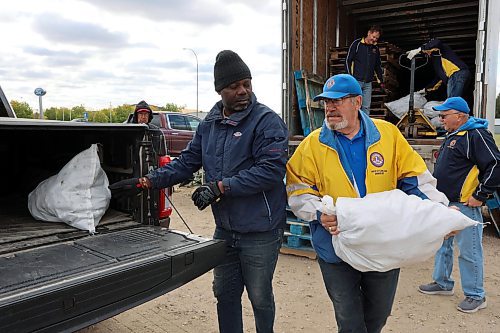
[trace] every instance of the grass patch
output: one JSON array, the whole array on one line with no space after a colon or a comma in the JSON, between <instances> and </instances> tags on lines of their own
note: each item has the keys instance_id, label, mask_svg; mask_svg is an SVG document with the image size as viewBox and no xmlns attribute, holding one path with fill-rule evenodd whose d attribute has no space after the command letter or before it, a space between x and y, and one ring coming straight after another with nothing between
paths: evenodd
<instances>
[{"instance_id":1,"label":"grass patch","mask_svg":"<svg viewBox=\"0 0 500 333\"><path fill-rule=\"evenodd\" d=\"M500 147L500 134L494 134L494 138L497 145L498 146Z\"/></svg>"}]
</instances>

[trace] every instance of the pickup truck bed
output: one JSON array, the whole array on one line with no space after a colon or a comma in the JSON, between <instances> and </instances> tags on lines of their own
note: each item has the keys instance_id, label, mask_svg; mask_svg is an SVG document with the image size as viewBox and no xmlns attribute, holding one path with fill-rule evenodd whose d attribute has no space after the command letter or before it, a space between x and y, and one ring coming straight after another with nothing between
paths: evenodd
<instances>
[{"instance_id":1,"label":"pickup truck bed","mask_svg":"<svg viewBox=\"0 0 500 333\"><path fill-rule=\"evenodd\" d=\"M34 330L46 332L73 330L87 326L168 292L203 274L214 266L214 258L222 257L226 248L222 242L204 239L159 227L139 225L130 229L84 237L74 241L65 242L19 252L11 256L0 257L0 332L26 332Z\"/></svg>"},{"instance_id":2,"label":"pickup truck bed","mask_svg":"<svg viewBox=\"0 0 500 333\"><path fill-rule=\"evenodd\" d=\"M146 134L148 127L141 125L67 123L51 121L27 121L0 117L0 172L3 178L0 188L0 332L35 332L73 331L103 320L168 292L207 272L220 262L225 254L225 246L223 242L190 235L159 226L157 203L153 197L145 195L123 200L111 200L110 207L97 227L95 236L62 223L34 221L27 208L27 197L39 182L55 174L74 156L94 143L99 145L101 164L110 182L141 175L157 163L154 149Z\"/></svg>"}]
</instances>

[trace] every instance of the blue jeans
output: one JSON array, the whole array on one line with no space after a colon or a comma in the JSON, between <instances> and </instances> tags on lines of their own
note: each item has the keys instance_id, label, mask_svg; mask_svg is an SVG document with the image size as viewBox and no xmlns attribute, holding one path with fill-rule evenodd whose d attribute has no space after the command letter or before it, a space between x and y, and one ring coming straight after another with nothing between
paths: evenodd
<instances>
[{"instance_id":1,"label":"blue jeans","mask_svg":"<svg viewBox=\"0 0 500 333\"><path fill-rule=\"evenodd\" d=\"M240 233L228 231L217 227L214 234L214 239L222 239L226 241L226 256L223 262L214 269L213 291L217 301L217 306L219 329L220 333L243 333L243 327L241 297L245 286L253 309L255 320L256 331L260 333L268 333L273 332L275 313L275 306L272 285L272 281L283 236L283 229L277 229L266 232L256 233Z\"/></svg>"},{"instance_id":2,"label":"blue jeans","mask_svg":"<svg viewBox=\"0 0 500 333\"><path fill-rule=\"evenodd\" d=\"M358 81L362 91L362 103L361 110L367 114L368 115L370 114L370 110L372 91L372 82L368 82Z\"/></svg>"},{"instance_id":3,"label":"blue jeans","mask_svg":"<svg viewBox=\"0 0 500 333\"><path fill-rule=\"evenodd\" d=\"M434 281L440 285L443 289L452 289L454 286L454 281L451 277L453 266L453 242L456 240L460 253L458 259L462 288L465 296L479 300L486 296L483 285L483 258L482 235L482 224L477 225L469 227L463 230L455 236L444 240L443 244L436 254L433 276ZM457 202L450 202L450 206L457 206L463 214L478 222L483 222L480 207L469 207Z\"/></svg>"},{"instance_id":4,"label":"blue jeans","mask_svg":"<svg viewBox=\"0 0 500 333\"><path fill-rule=\"evenodd\" d=\"M462 97L463 92L469 81L471 76L470 71L466 69L462 69L452 74L448 81L447 86L447 97Z\"/></svg>"},{"instance_id":5,"label":"blue jeans","mask_svg":"<svg viewBox=\"0 0 500 333\"><path fill-rule=\"evenodd\" d=\"M385 272L361 272L356 270L345 262L333 264L327 263L320 258L318 259L327 292L334 305L335 315L339 332L374 333L381 332L391 311L396 291L400 269L396 269Z\"/></svg>"}]
</instances>

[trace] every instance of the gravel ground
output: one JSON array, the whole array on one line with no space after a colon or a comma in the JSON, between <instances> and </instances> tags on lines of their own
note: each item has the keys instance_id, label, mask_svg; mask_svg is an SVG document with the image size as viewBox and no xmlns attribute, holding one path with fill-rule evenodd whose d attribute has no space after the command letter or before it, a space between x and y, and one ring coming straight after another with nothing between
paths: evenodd
<instances>
[{"instance_id":1,"label":"gravel ground","mask_svg":"<svg viewBox=\"0 0 500 333\"><path fill-rule=\"evenodd\" d=\"M416 290L419 284L430 282L433 265L433 260L402 269L395 303L384 332L435 332L486 333L500 332L500 259L500 240L493 232L493 226L488 226L485 231L484 241L485 263L485 284L487 295L488 307L474 314L465 314L456 310L456 306L464 297L457 281L455 296L430 296L421 294ZM125 332L166 332L173 333L196 332L218 332L215 300L212 293L212 271L163 296L102 322L80 331L80 333ZM317 262L308 258L281 254L278 263L274 280L275 295L277 311L275 326L275 332L298 332L317 333L337 331L332 305L326 293ZM214 223L210 210L199 212L192 204L190 199L191 188L182 188L174 193L174 203L195 233L204 236L211 237L214 227ZM255 332L252 311L246 295L244 295L244 318L245 332ZM178 230L188 231L174 212L171 227ZM455 260L453 276L458 279L458 265Z\"/></svg>"}]
</instances>

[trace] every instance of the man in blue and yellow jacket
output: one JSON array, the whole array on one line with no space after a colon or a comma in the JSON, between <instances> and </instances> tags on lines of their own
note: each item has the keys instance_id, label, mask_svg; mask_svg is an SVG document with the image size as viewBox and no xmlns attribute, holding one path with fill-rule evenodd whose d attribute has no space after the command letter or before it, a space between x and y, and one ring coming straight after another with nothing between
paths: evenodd
<instances>
[{"instance_id":1,"label":"man in blue and yellow jacket","mask_svg":"<svg viewBox=\"0 0 500 333\"><path fill-rule=\"evenodd\" d=\"M382 89L386 88L383 81L383 71L381 65L380 51L377 42L382 34L382 30L380 26L374 25L369 28L365 37L356 39L351 44L346 59L346 73L351 74L358 82L362 91L362 103L361 110L368 115L370 114L370 109L372 93L372 82L375 76Z\"/></svg>"},{"instance_id":2,"label":"man in blue and yellow jacket","mask_svg":"<svg viewBox=\"0 0 500 333\"><path fill-rule=\"evenodd\" d=\"M320 199L327 194L335 200L340 197L363 197L367 194L391 190L397 188L425 199L447 200L435 187L436 182L428 170L422 158L414 151L395 126L385 121L369 118L365 113L360 111L362 100L360 87L355 78L347 74L339 74L328 79L321 94L314 98L322 101L325 106L325 121L323 126L306 137L297 148L287 165L287 191L289 204L293 212L299 217L310 222L313 246L319 257L319 262L327 292L333 303L339 332L381 332L391 311L399 275L399 268L386 272L360 272L338 258L332 245L332 236L342 231L337 228L336 216L319 213L321 205Z\"/></svg>"},{"instance_id":3,"label":"man in blue and yellow jacket","mask_svg":"<svg viewBox=\"0 0 500 333\"><path fill-rule=\"evenodd\" d=\"M450 47L435 37L420 47L416 49L409 51L407 57L411 60L414 56L420 52L425 53L429 58L435 72L435 77L421 92L429 92L437 90L442 84L447 85L447 97L458 97L462 96L464 90L469 82L471 74L467 66L456 54Z\"/></svg>"},{"instance_id":4,"label":"man in blue and yellow jacket","mask_svg":"<svg viewBox=\"0 0 500 333\"><path fill-rule=\"evenodd\" d=\"M477 221L482 222L481 207L484 202L493 195L500 185L500 153L492 135L487 129L487 120L469 116L469 108L465 100L460 97L448 98L442 105L433 108L440 113L441 121L448 133L440 149L433 174L437 180L437 188L447 195L451 205L459 208L462 213ZM462 312L471 313L487 307L483 282L483 268L482 223L465 229L456 235L445 240L436 255L433 276L434 282L419 287L419 291L426 294L435 295L453 295L454 280L450 277L453 267L453 244L455 239L460 251L458 260L460 271L461 283L465 298L456 308Z\"/></svg>"}]
</instances>

